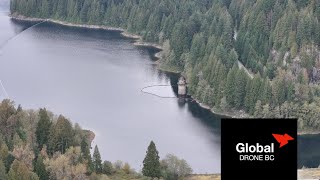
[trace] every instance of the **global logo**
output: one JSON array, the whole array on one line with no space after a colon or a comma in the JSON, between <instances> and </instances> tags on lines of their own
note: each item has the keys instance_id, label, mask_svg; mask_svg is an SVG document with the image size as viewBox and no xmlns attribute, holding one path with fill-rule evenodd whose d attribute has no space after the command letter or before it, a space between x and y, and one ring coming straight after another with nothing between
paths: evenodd
<instances>
[{"instance_id":1,"label":"global logo","mask_svg":"<svg viewBox=\"0 0 320 180\"><path fill-rule=\"evenodd\" d=\"M275 160L274 151L274 143L272 143L268 145L262 145L258 143L251 145L248 143L238 143L236 146L236 150L239 154L240 152L239 159L241 161L273 161ZM271 134L280 145L279 148L281 148L288 144L290 140L291 141L295 139L286 133L282 135L280 134Z\"/></svg>"}]
</instances>

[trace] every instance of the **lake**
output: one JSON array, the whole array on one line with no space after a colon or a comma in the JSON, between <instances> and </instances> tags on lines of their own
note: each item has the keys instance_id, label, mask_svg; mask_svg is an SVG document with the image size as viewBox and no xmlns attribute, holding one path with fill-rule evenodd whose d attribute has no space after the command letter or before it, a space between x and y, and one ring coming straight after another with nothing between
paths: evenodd
<instances>
[{"instance_id":1,"label":"lake","mask_svg":"<svg viewBox=\"0 0 320 180\"><path fill-rule=\"evenodd\" d=\"M177 97L177 83L179 76L175 74L162 72L156 68L154 54L158 50L151 48L142 48L133 45L133 40L122 37L119 32L98 30L92 30L68 27L48 23L44 23L31 27L34 23L10 20L6 12L1 12L0 17L0 79L3 87L0 87L0 97L5 98L9 97L25 108L36 108L45 107L56 114L62 114L71 119L74 123L78 123L84 128L94 131L96 136L93 144L98 144L103 159L111 161L121 160L128 163L138 171L142 169L142 163L147 147L151 140L155 141L158 150L162 159L167 153L172 153L186 160L192 167L195 173L220 173L220 116L213 114L190 99L185 100L171 97ZM298 167L318 167L320 163L320 135L306 135L299 136L298 147ZM162 98L141 92L144 91L168 98ZM159 86L143 89L143 88L152 85L168 85L166 86Z\"/></svg>"},{"instance_id":2,"label":"lake","mask_svg":"<svg viewBox=\"0 0 320 180\"><path fill-rule=\"evenodd\" d=\"M167 85L169 86L153 87L144 90L168 97L177 97L177 82L179 75L162 72L156 68L154 54L157 50L150 48L143 48L132 45L133 40L122 37L119 32L99 30L92 30L68 27L48 23L44 23L31 27L35 23L28 23L10 20L6 14L2 13L0 17L0 79L3 85L0 89L1 98L9 98L26 108L36 108L45 107L56 114L62 114L71 119L73 123L78 123L84 128L95 131L96 137L93 143L98 145L103 159L111 161L121 160L127 162L138 171L142 169L142 163L148 145L152 139L155 143L162 159L168 152L186 159L196 173L215 173L220 172L220 116L214 115L191 100L186 100L175 98L161 98L141 92L144 87L152 85Z\"/></svg>"}]
</instances>

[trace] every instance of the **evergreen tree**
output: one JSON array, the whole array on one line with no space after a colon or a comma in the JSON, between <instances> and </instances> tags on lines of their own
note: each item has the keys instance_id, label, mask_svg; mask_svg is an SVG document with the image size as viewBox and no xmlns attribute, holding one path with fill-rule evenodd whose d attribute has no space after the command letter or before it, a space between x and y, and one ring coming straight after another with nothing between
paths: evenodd
<instances>
[{"instance_id":1,"label":"evergreen tree","mask_svg":"<svg viewBox=\"0 0 320 180\"><path fill-rule=\"evenodd\" d=\"M11 166L15 159L15 157L11 154L9 154L6 159L4 163L5 163L6 171L7 172L8 172Z\"/></svg>"},{"instance_id":2,"label":"evergreen tree","mask_svg":"<svg viewBox=\"0 0 320 180\"><path fill-rule=\"evenodd\" d=\"M82 138L80 146L81 148L81 157L87 164L88 171L89 173L94 172L94 166L92 160L92 158L90 152L90 147L88 142L85 137L83 138Z\"/></svg>"},{"instance_id":3,"label":"evergreen tree","mask_svg":"<svg viewBox=\"0 0 320 180\"><path fill-rule=\"evenodd\" d=\"M86 139L87 138L82 138L81 143L81 147L82 157L85 159L89 159L90 155L91 157L90 152L90 148L88 143Z\"/></svg>"},{"instance_id":4,"label":"evergreen tree","mask_svg":"<svg viewBox=\"0 0 320 180\"><path fill-rule=\"evenodd\" d=\"M236 78L235 80L237 73L237 69L238 69L235 65L229 72L227 76L226 87L225 92L226 92L225 96L226 94L226 99L227 103L231 106L234 106L235 100L235 91L236 87L235 84Z\"/></svg>"},{"instance_id":5,"label":"evergreen tree","mask_svg":"<svg viewBox=\"0 0 320 180\"><path fill-rule=\"evenodd\" d=\"M243 69L240 69L236 75L235 80L234 97L235 97L234 101L235 105L236 108L240 108L243 107L246 91L247 75Z\"/></svg>"},{"instance_id":6,"label":"evergreen tree","mask_svg":"<svg viewBox=\"0 0 320 180\"><path fill-rule=\"evenodd\" d=\"M143 161L143 167L142 172L144 176L147 176L153 178L160 178L161 174L160 164L158 152L156 148L156 146L154 142L152 140L149 145L147 150L146 155Z\"/></svg>"},{"instance_id":7,"label":"evergreen tree","mask_svg":"<svg viewBox=\"0 0 320 180\"><path fill-rule=\"evenodd\" d=\"M70 147L73 143L74 131L73 132L72 126L69 120L67 120L64 116L60 115L57 120L56 124L52 125L53 126L50 130L49 138L48 143L48 150L50 154L52 154L57 151L60 151L61 153L65 153L66 149Z\"/></svg>"},{"instance_id":8,"label":"evergreen tree","mask_svg":"<svg viewBox=\"0 0 320 180\"><path fill-rule=\"evenodd\" d=\"M38 156L38 157L35 163L34 168L34 172L38 175L40 180L45 180L49 179L49 177L44 165L42 156Z\"/></svg>"},{"instance_id":9,"label":"evergreen tree","mask_svg":"<svg viewBox=\"0 0 320 180\"><path fill-rule=\"evenodd\" d=\"M93 165L94 169L96 173L102 173L102 162L99 150L97 144L94 149L93 158L92 157Z\"/></svg>"},{"instance_id":10,"label":"evergreen tree","mask_svg":"<svg viewBox=\"0 0 320 180\"><path fill-rule=\"evenodd\" d=\"M49 117L45 108L39 110L39 120L37 124L36 135L38 146L40 150L42 149L43 145L47 144L51 126L51 122Z\"/></svg>"}]
</instances>

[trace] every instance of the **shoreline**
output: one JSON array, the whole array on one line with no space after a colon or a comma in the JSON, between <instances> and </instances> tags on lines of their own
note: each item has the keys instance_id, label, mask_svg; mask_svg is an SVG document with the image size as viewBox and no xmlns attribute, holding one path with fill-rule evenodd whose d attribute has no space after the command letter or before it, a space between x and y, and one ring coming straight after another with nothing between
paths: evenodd
<instances>
[{"instance_id":1,"label":"shoreline","mask_svg":"<svg viewBox=\"0 0 320 180\"><path fill-rule=\"evenodd\" d=\"M227 116L231 118L242 118L249 117L249 115L245 113L244 113L241 111L236 111L239 113L227 111L221 112L217 112L217 109L211 108L209 108L211 107L205 104L200 102L192 96L190 97L201 107L208 110L212 113L216 115L223 116Z\"/></svg>"},{"instance_id":2,"label":"shoreline","mask_svg":"<svg viewBox=\"0 0 320 180\"><path fill-rule=\"evenodd\" d=\"M309 132L301 131L303 132L298 132L298 135L302 136L305 135L319 135L320 133L320 132Z\"/></svg>"},{"instance_id":3,"label":"shoreline","mask_svg":"<svg viewBox=\"0 0 320 180\"><path fill-rule=\"evenodd\" d=\"M63 26L74 27L100 30L98 29L109 31L119 31L121 36L125 38L135 39L134 40L133 45L137 46L154 48L159 50L160 51L154 54L154 56L159 60L155 61L158 66L158 69L165 72L175 73L179 74L182 72L177 72L164 69L160 68L160 65L161 53L163 49L164 48L160 45L155 43L144 42L141 36L136 34L131 33L124 29L123 28L106 26L102 25L97 25L79 24L63 21L52 19L37 18L22 16L24 15L12 14L9 13L8 16L13 19L22 21L35 22L41 22L45 21ZM218 110L213 108L211 108L207 105L202 103L198 100L192 96L191 95L192 100L196 102L201 107L208 110L212 113L216 115L223 116L227 116L233 118L239 118L250 117L249 115L241 111L234 112L228 111L218 112ZM298 132L298 135L320 134L320 132Z\"/></svg>"},{"instance_id":4,"label":"shoreline","mask_svg":"<svg viewBox=\"0 0 320 180\"><path fill-rule=\"evenodd\" d=\"M162 46L158 45L160 44L145 42L143 41L141 36L136 34L131 33L124 29L123 28L106 26L102 25L98 25L78 24L65 21L64 21L52 19L36 18L32 17L27 17L22 15L12 14L7 15L12 19L16 20L32 22L42 22L44 21L60 25L71 27L76 27L81 28L101 30L112 31L119 31L121 36L125 37L126 38L134 39L136 41L132 44L136 45L134 46L151 47L160 50L160 52L163 50ZM160 57L160 55L155 55L156 57Z\"/></svg>"}]
</instances>

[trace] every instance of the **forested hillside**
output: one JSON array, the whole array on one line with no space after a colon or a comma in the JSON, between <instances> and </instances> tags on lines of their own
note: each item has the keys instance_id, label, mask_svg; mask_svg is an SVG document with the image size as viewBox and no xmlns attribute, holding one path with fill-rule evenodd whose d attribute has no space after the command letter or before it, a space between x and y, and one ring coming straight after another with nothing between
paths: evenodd
<instances>
[{"instance_id":1,"label":"forested hillside","mask_svg":"<svg viewBox=\"0 0 320 180\"><path fill-rule=\"evenodd\" d=\"M47 179L50 177L56 179L61 179L58 177L75 177L80 178L86 176L87 170L86 164L92 162L90 151L91 142L95 135L90 132L82 129L78 124L73 126L63 115L55 116L44 108L38 111L28 110L23 110L21 106L15 107L13 102L8 100L3 100L0 104L0 179ZM47 171L44 166L48 167Z\"/></svg>"},{"instance_id":2,"label":"forested hillside","mask_svg":"<svg viewBox=\"0 0 320 180\"><path fill-rule=\"evenodd\" d=\"M320 40L320 1L315 0L176 0L37 0L11 0L11 14L16 15L22 15L30 17L51 18L75 23L104 25L124 28L133 33L141 35L145 41L156 42L163 46L160 68L173 71L180 71L186 77L189 84L188 92L201 102L207 104L215 110L223 111L234 111L243 110L254 117L299 117L299 131L318 131L320 127L320 102L319 98L320 66L319 48ZM255 74L254 78L249 78L243 70L239 70L237 63L239 59L251 72Z\"/></svg>"},{"instance_id":3,"label":"forested hillside","mask_svg":"<svg viewBox=\"0 0 320 180\"><path fill-rule=\"evenodd\" d=\"M170 154L160 160L155 144L151 142L148 148L145 160L140 161L144 163L142 172L145 176L131 168L130 165L119 160L113 163L109 161L102 161L97 144L90 155L91 143L94 137L93 131L84 130L77 124L73 124L62 115L57 116L53 114L45 109L33 110L23 110L20 105L16 108L13 101L5 99L0 104L0 180L45 180L52 179L57 180L64 179L87 180L133 179L137 180L148 179L147 177L160 177L173 180L181 178L192 173L192 170L185 160Z\"/></svg>"}]
</instances>

